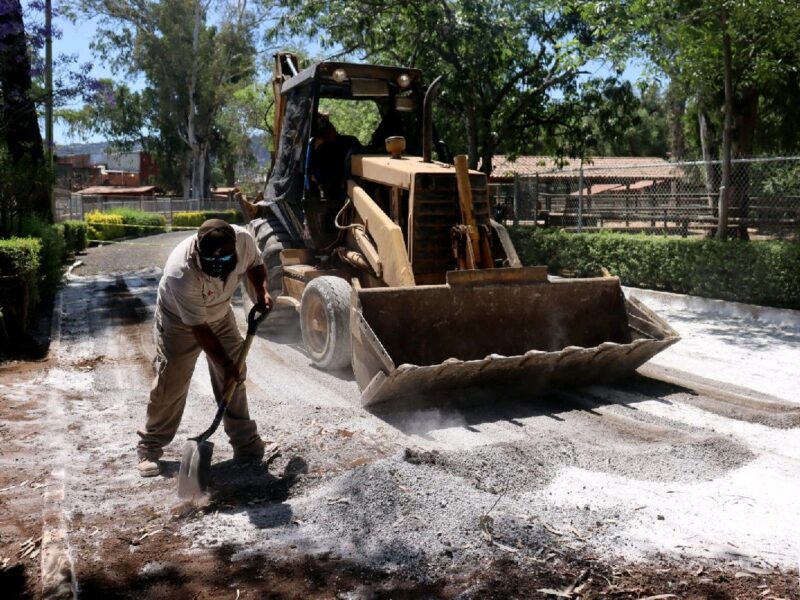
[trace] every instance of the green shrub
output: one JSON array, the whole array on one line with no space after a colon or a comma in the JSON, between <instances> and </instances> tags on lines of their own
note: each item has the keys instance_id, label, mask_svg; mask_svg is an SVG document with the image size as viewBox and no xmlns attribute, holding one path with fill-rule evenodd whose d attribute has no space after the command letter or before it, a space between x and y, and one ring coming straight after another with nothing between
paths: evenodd
<instances>
[{"instance_id":1,"label":"green shrub","mask_svg":"<svg viewBox=\"0 0 800 600\"><path fill-rule=\"evenodd\" d=\"M85 250L88 245L88 237L87 239L88 228L86 222L75 220L70 220L60 223L63 227L66 249L67 254L71 254Z\"/></svg>"},{"instance_id":2,"label":"green shrub","mask_svg":"<svg viewBox=\"0 0 800 600\"><path fill-rule=\"evenodd\" d=\"M243 223L243 218L242 213L232 209L224 211L202 211L180 212L174 213L172 217L172 225L175 227L198 227L205 221L209 219L222 219L229 223Z\"/></svg>"},{"instance_id":3,"label":"green shrub","mask_svg":"<svg viewBox=\"0 0 800 600\"><path fill-rule=\"evenodd\" d=\"M624 285L779 307L800 308L800 243L788 241L721 241L712 239L663 237L612 233L582 234L519 227L509 230L523 264L545 264L551 273L572 272L579 277L599 275L602 267L618 276Z\"/></svg>"},{"instance_id":4,"label":"green shrub","mask_svg":"<svg viewBox=\"0 0 800 600\"><path fill-rule=\"evenodd\" d=\"M64 228L62 224L48 224L34 217L25 217L22 223L22 232L27 237L39 238L41 245L39 261L38 286L38 292L43 300L48 301L54 297L62 277L62 269L66 254L66 247L64 235Z\"/></svg>"},{"instance_id":5,"label":"green shrub","mask_svg":"<svg viewBox=\"0 0 800 600\"><path fill-rule=\"evenodd\" d=\"M42 242L35 238L11 238L9 239L0 239L0 302L0 349L11 346L18 337L26 332L28 316L35 308L39 299L37 283L39 277L40 259L42 251Z\"/></svg>"},{"instance_id":6,"label":"green shrub","mask_svg":"<svg viewBox=\"0 0 800 600\"><path fill-rule=\"evenodd\" d=\"M166 219L162 214L146 212L139 210L127 208L118 208L107 211L105 214L117 215L122 217L126 237L148 235L165 232L167 230L166 223Z\"/></svg>"},{"instance_id":7,"label":"green shrub","mask_svg":"<svg viewBox=\"0 0 800 600\"><path fill-rule=\"evenodd\" d=\"M122 216L114 214L102 213L98 211L92 211L85 218L88 229L88 235L90 240L96 240L105 241L114 239L125 236L125 230Z\"/></svg>"}]
</instances>

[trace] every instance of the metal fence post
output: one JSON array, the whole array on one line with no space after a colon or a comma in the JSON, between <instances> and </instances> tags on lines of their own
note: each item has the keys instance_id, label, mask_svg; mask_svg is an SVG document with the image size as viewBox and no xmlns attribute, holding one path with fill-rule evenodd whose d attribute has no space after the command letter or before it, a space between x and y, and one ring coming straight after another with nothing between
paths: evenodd
<instances>
[{"instance_id":1,"label":"metal fence post","mask_svg":"<svg viewBox=\"0 0 800 600\"><path fill-rule=\"evenodd\" d=\"M581 160L581 163L579 173L578 205L578 221L577 225L579 234L582 230L583 212L583 197L584 177L584 173L583 164Z\"/></svg>"},{"instance_id":2,"label":"metal fence post","mask_svg":"<svg viewBox=\"0 0 800 600\"><path fill-rule=\"evenodd\" d=\"M519 175L514 173L513 201L513 223L514 227L519 225L519 213L521 188Z\"/></svg>"},{"instance_id":3,"label":"metal fence post","mask_svg":"<svg viewBox=\"0 0 800 600\"><path fill-rule=\"evenodd\" d=\"M538 216L539 194L539 176L537 172L534 176L533 185L533 216L534 226L538 225Z\"/></svg>"}]
</instances>

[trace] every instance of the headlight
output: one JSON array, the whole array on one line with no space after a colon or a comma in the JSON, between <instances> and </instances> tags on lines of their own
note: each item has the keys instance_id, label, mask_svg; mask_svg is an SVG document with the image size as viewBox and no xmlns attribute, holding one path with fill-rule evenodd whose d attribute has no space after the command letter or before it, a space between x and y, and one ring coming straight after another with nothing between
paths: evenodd
<instances>
[{"instance_id":1,"label":"headlight","mask_svg":"<svg viewBox=\"0 0 800 600\"><path fill-rule=\"evenodd\" d=\"M407 74L401 74L401 75L397 77L397 84L402 88L407 88L411 83L411 79L409 75Z\"/></svg>"},{"instance_id":2,"label":"headlight","mask_svg":"<svg viewBox=\"0 0 800 600\"><path fill-rule=\"evenodd\" d=\"M338 68L333 72L332 77L337 83L343 83L347 78L347 74L344 69Z\"/></svg>"}]
</instances>

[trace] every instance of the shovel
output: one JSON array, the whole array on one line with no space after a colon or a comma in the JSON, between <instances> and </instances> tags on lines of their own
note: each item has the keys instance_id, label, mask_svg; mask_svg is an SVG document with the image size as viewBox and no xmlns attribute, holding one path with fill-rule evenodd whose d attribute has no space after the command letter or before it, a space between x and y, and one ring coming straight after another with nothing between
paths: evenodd
<instances>
[{"instance_id":1,"label":"shovel","mask_svg":"<svg viewBox=\"0 0 800 600\"><path fill-rule=\"evenodd\" d=\"M218 427L224 415L226 408L239 384L234 382L226 388L211 426L197 437L189 438L184 447L178 478L178 495L180 499L192 498L202 495L207 489L209 478L211 460L214 444L208 441ZM269 310L259 306L253 306L248 315L247 322L247 333L239 356L236 365L237 372L241 372L258 326L268 315Z\"/></svg>"}]
</instances>

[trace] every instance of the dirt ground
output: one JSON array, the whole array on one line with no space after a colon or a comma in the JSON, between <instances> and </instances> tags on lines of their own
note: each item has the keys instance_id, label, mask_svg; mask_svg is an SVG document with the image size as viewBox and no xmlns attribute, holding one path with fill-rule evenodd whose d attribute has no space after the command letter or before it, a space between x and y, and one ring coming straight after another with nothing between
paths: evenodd
<instances>
[{"instance_id":1,"label":"dirt ground","mask_svg":"<svg viewBox=\"0 0 800 600\"><path fill-rule=\"evenodd\" d=\"M59 509L79 598L643 598L742 599L799 598L800 521L796 509L800 490L800 408L791 389L779 397L732 383L681 371L676 357L617 387L595 387L531 397L517 390L484 390L440 395L426 409L369 412L359 407L357 387L350 373L325 373L311 367L292 322L266 327L252 346L247 385L251 411L264 437L279 443L283 452L267 464L236 466L223 432L216 433L210 498L202 507L179 503L175 487L183 441L210 424L214 406L203 358L198 363L181 429L164 455L163 476L143 481L136 472L136 429L142 425L151 374L152 318L160 266L182 233L90 250L66 284L56 309L53 345L48 360L0 365L0 587L4 598L40 596L42 538L59 523L42 528L43 512ZM702 342L692 338L692 360L701 360Z\"/></svg>"}]
</instances>

